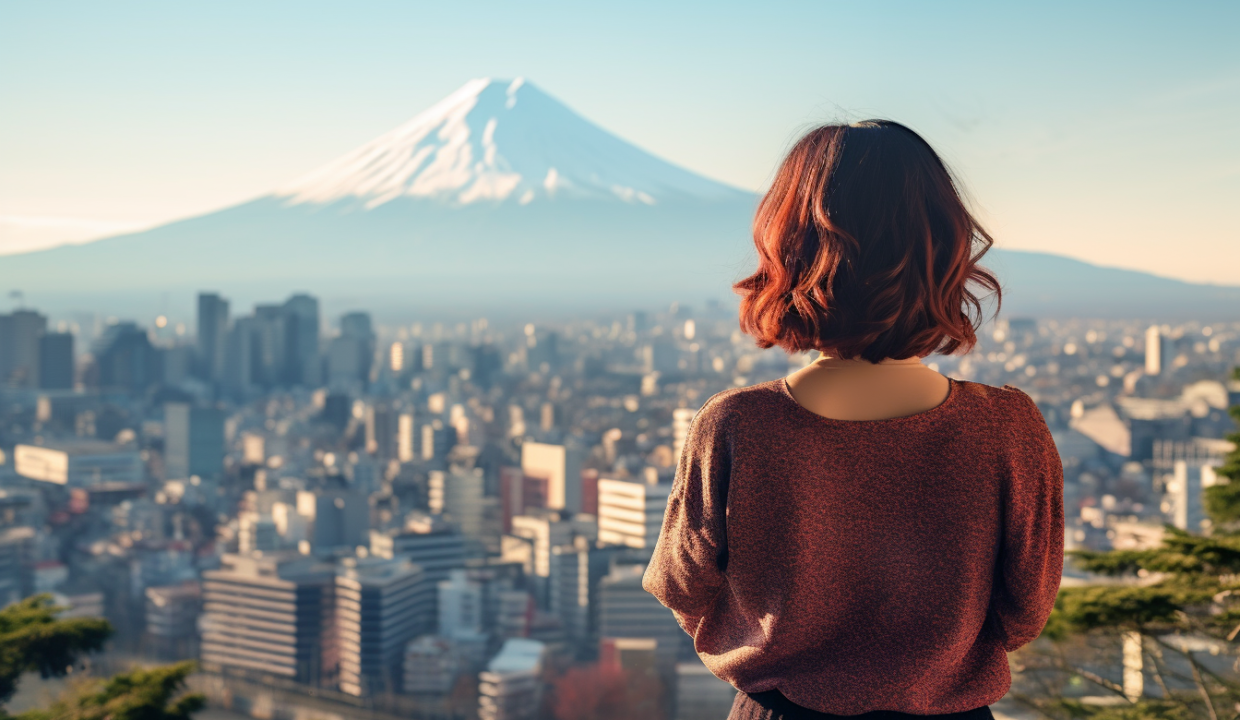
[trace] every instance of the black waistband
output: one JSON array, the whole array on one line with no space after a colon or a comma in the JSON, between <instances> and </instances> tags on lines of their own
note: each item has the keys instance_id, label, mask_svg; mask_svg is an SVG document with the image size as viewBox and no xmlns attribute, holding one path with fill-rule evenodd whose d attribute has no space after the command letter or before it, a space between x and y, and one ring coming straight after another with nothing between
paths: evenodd
<instances>
[{"instance_id":1,"label":"black waistband","mask_svg":"<svg viewBox=\"0 0 1240 720\"><path fill-rule=\"evenodd\" d=\"M993 715L988 705L971 710L953 713L922 715L886 710L879 710L857 715L838 715L820 712L800 706L790 701L776 688L768 691L757 693L747 693L740 691L728 720L834 720L846 718L850 720L913 720L925 718L948 720L993 720Z\"/></svg>"}]
</instances>

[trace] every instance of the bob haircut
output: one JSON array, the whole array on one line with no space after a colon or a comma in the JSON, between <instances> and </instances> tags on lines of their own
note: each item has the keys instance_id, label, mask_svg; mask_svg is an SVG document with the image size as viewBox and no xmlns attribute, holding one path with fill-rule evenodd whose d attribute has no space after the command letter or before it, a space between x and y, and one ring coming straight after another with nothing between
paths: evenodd
<instances>
[{"instance_id":1,"label":"bob haircut","mask_svg":"<svg viewBox=\"0 0 1240 720\"><path fill-rule=\"evenodd\" d=\"M777 345L792 353L816 349L844 359L863 358L871 362L972 350L982 318L981 301L965 286L971 281L991 290L1001 304L1001 288L994 274L976 264L994 242L966 208L950 171L926 141L906 126L887 120L869 120L847 125L825 125L808 132L788 153L756 212L753 231L760 264L755 273L732 285L740 296L740 326L762 349Z\"/></svg>"}]
</instances>

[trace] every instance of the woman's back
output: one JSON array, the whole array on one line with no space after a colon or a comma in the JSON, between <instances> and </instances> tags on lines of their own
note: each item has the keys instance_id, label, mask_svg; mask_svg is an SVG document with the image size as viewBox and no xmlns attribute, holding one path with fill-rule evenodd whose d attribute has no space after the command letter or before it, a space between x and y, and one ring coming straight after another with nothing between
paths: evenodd
<instances>
[{"instance_id":1,"label":"woman's back","mask_svg":"<svg viewBox=\"0 0 1240 720\"><path fill-rule=\"evenodd\" d=\"M884 709L925 715L970 710L999 700L1011 685L1005 653L1036 638L1053 606L1062 568L1062 467L1042 416L1028 395L1010 385L999 388L950 378L946 399L921 413L877 420L847 420L825 417L800 405L785 377L713 396L693 419L660 536L642 585L673 610L711 672L751 694L777 688L793 703L822 712L849 715Z\"/></svg>"}]
</instances>

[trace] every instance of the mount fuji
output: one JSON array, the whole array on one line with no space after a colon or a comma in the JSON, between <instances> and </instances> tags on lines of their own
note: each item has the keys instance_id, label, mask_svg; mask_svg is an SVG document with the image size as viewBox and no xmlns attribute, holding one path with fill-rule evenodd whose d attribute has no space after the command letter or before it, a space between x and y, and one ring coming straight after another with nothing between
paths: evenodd
<instances>
[{"instance_id":1,"label":"mount fuji","mask_svg":"<svg viewBox=\"0 0 1240 720\"><path fill-rule=\"evenodd\" d=\"M0 258L0 293L20 289L32 305L54 314L81 311L148 317L158 310L189 316L197 290L221 291L239 308L304 290L322 297L326 311L366 308L387 315L492 313L653 307L677 300L693 306L711 298L734 305L730 285L756 266L749 230L758 196L679 168L599 128L526 80L477 79L470 82L403 125L312 172L249 202L135 233ZM984 260L1004 282L1004 312L1099 317L1231 316L1240 304L1240 287L1192 284L1135 271L1101 267L1053 254L995 249Z\"/></svg>"},{"instance_id":2,"label":"mount fuji","mask_svg":"<svg viewBox=\"0 0 1240 720\"><path fill-rule=\"evenodd\" d=\"M672 165L598 128L528 81L479 79L470 82L403 125L312 172L250 202L140 232L0 259L0 290L20 289L37 306L63 310L105 307L146 314L173 295L187 309L198 290L218 290L239 302L271 300L299 290L322 296L328 304L472 310L484 308L649 306L674 301L731 300L730 286L752 252L748 231L757 196Z\"/></svg>"}]
</instances>

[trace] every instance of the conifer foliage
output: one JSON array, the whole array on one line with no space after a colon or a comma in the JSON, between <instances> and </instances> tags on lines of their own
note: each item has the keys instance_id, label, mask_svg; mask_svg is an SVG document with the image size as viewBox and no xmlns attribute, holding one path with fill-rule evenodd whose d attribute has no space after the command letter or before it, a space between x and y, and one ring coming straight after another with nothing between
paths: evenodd
<instances>
[{"instance_id":1,"label":"conifer foliage","mask_svg":"<svg viewBox=\"0 0 1240 720\"><path fill-rule=\"evenodd\" d=\"M1042 637L1049 640L1050 651L1029 648L1021 668L1039 691L1013 693L1014 697L1053 717L1122 720L1141 718L1232 720L1240 715L1240 660L1236 659L1236 641L1240 631L1240 431L1226 437L1236 446L1216 470L1219 483L1204 489L1203 507L1212 523L1204 533L1192 533L1166 523L1159 548L1105 551L1073 550L1066 554L1082 569L1128 582L1061 589ZM1080 696L1110 696L1111 703L1082 702ZM1240 428L1240 405L1232 405L1228 411ZM1231 376L1240 381L1239 366Z\"/></svg>"},{"instance_id":2,"label":"conifer foliage","mask_svg":"<svg viewBox=\"0 0 1240 720\"><path fill-rule=\"evenodd\" d=\"M114 629L106 620L97 618L57 618L63 608L55 606L50 595L37 595L0 609L0 705L12 698L20 678L25 672L36 671L43 677L60 677L70 673L82 655L101 650ZM10 715L0 706L0 720L189 720L192 714L206 705L203 695L183 693L186 678L195 669L195 662L183 662L154 668L136 668L108 679L86 679L75 683L49 708L31 710L17 715Z\"/></svg>"}]
</instances>

